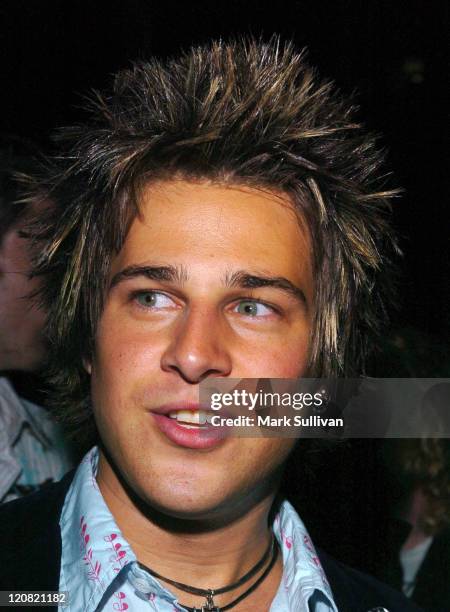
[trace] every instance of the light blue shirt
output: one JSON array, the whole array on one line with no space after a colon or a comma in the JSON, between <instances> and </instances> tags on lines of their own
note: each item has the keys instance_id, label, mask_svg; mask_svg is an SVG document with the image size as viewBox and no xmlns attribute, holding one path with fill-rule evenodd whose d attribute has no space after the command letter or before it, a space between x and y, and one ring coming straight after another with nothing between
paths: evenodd
<instances>
[{"instance_id":1,"label":"light blue shirt","mask_svg":"<svg viewBox=\"0 0 450 612\"><path fill-rule=\"evenodd\" d=\"M102 496L96 481L98 450L94 447L84 458L77 471L66 497L60 520L62 543L62 554L59 590L69 592L69 606L64 608L67 612L122 611L137 611L179 612L186 610L178 602L175 596L157 580L139 567L134 552L121 533ZM283 574L280 586L270 608L270 612L338 612L330 588L313 545L304 525L291 505L285 500L273 524L273 531L279 543L283 560Z\"/></svg>"},{"instance_id":2,"label":"light blue shirt","mask_svg":"<svg viewBox=\"0 0 450 612\"><path fill-rule=\"evenodd\" d=\"M20 495L17 485L31 489L40 487L45 481L57 481L73 467L73 463L70 446L64 439L61 426L53 420L48 412L43 408L26 400L18 395L6 377L0 377L0 502L10 501Z\"/></svg>"}]
</instances>

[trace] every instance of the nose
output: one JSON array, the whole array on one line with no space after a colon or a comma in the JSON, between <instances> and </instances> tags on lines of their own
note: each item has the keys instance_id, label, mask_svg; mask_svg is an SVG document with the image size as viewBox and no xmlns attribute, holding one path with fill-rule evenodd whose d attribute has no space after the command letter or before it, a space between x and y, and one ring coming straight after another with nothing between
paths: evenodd
<instances>
[{"instance_id":1,"label":"nose","mask_svg":"<svg viewBox=\"0 0 450 612\"><path fill-rule=\"evenodd\" d=\"M193 383L200 382L209 376L229 376L232 369L232 360L227 345L225 323L220 318L219 314L207 312L201 309L194 309L186 313L182 320L172 329L170 342L161 359L161 366L164 371L172 371L177 373L188 382Z\"/></svg>"}]
</instances>

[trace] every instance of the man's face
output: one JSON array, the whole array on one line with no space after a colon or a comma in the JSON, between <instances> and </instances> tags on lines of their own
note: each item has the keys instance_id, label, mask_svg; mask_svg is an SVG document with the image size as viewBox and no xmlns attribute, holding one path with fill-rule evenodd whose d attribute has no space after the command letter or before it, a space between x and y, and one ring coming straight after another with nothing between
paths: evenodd
<instances>
[{"instance_id":1,"label":"man's face","mask_svg":"<svg viewBox=\"0 0 450 612\"><path fill-rule=\"evenodd\" d=\"M45 348L42 332L45 321L45 313L27 297L40 286L40 278L29 279L31 264L28 241L20 236L20 231L26 223L25 219L9 229L2 238L0 246L0 370L19 370L32 371L38 369L42 364L45 354Z\"/></svg>"},{"instance_id":2,"label":"man's face","mask_svg":"<svg viewBox=\"0 0 450 612\"><path fill-rule=\"evenodd\" d=\"M95 353L91 362L93 407L102 442L127 483L145 502L169 515L183 517L207 517L239 504L247 496L255 495L292 450L292 439L226 438L204 449L167 434L161 419L171 420L166 412L195 406L199 400L199 383L209 377L252 378L260 377L293 378L304 373L307 362L312 309L313 284L309 241L288 198L250 188L175 180L153 184L145 190L141 203L142 216L134 220L123 248L112 264L111 285L97 332ZM100 459L99 480L105 475L105 457Z\"/></svg>"}]
</instances>

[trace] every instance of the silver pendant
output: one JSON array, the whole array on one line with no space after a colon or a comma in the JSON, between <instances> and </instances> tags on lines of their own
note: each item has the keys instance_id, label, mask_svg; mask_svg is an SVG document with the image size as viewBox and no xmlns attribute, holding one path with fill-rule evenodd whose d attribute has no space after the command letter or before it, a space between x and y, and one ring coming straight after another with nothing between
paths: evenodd
<instances>
[{"instance_id":1,"label":"silver pendant","mask_svg":"<svg viewBox=\"0 0 450 612\"><path fill-rule=\"evenodd\" d=\"M214 590L210 590L206 597L206 601L204 605L203 606L202 605L201 612L220 612L220 608L216 606L213 598L214 594Z\"/></svg>"}]
</instances>

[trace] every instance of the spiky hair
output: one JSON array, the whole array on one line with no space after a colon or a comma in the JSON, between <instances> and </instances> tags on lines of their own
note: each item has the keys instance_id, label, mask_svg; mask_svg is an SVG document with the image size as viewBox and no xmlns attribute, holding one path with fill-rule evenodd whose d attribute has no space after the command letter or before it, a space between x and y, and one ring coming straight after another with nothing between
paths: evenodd
<instances>
[{"instance_id":1,"label":"spiky hair","mask_svg":"<svg viewBox=\"0 0 450 612\"><path fill-rule=\"evenodd\" d=\"M207 179L227 184L243 184L286 192L307 224L312 237L315 278L315 316L311 334L310 373L315 375L330 376L359 373L378 329L391 286L390 259L396 247L388 221L389 201L394 192L386 189L381 169L382 157L373 140L354 119L355 109L329 82L321 80L305 60L305 52L297 53L291 43L283 44L275 36L267 43L250 39L225 43L220 41L192 49L174 59L142 61L116 75L111 90L90 96L87 105L89 116L83 125L58 131L61 150L36 182L35 190L47 192L56 205L39 227L38 235L45 240L37 270L47 273L44 298L49 310L48 334L53 348L51 376L59 392L58 405L67 420L83 428L92 418L89 403L89 381L81 362L92 351L97 322L101 314L111 260L121 248L133 218L138 214L138 188L155 180L179 176L189 180Z\"/></svg>"}]
</instances>

